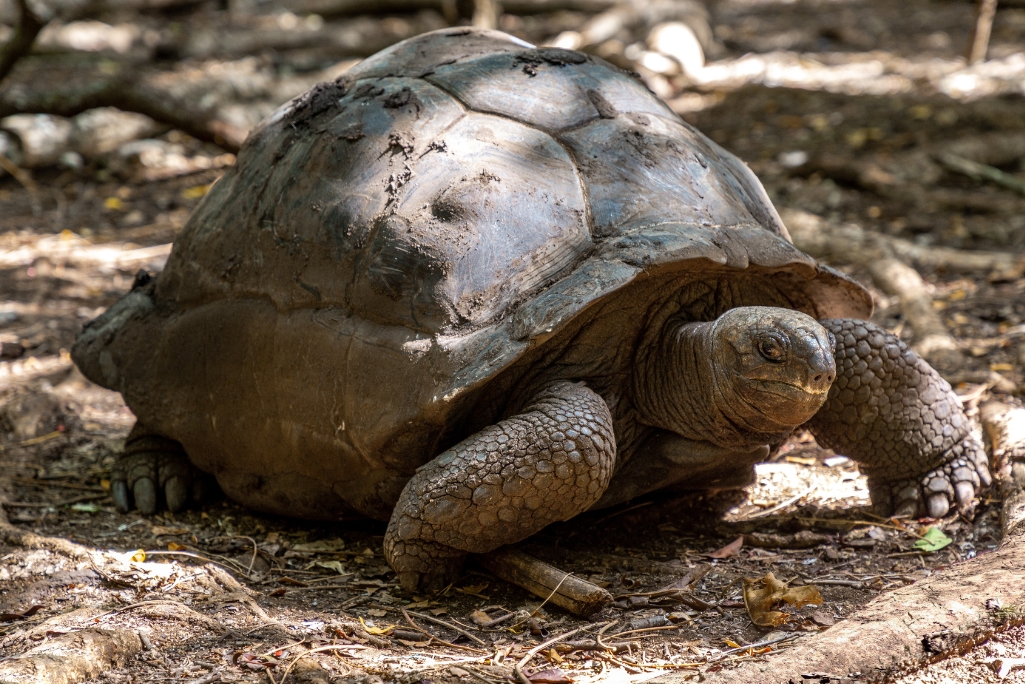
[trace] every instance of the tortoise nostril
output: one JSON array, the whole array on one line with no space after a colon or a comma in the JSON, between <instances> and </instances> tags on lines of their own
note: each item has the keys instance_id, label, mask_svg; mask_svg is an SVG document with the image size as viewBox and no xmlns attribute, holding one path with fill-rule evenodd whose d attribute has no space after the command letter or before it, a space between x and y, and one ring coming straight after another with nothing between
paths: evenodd
<instances>
[{"instance_id":1,"label":"tortoise nostril","mask_svg":"<svg viewBox=\"0 0 1025 684\"><path fill-rule=\"evenodd\" d=\"M811 378L812 384L815 386L831 385L833 381L835 376L833 374L825 373L818 373Z\"/></svg>"}]
</instances>

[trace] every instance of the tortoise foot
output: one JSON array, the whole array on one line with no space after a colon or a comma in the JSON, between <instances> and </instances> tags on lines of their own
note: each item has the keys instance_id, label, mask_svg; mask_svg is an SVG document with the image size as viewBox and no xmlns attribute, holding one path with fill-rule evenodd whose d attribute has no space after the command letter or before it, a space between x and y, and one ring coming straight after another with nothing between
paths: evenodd
<instances>
[{"instance_id":1,"label":"tortoise foot","mask_svg":"<svg viewBox=\"0 0 1025 684\"><path fill-rule=\"evenodd\" d=\"M179 443L159 436L137 434L134 429L126 442L124 453L116 460L111 473L111 494L118 511L124 513L136 508L145 515L152 515L163 507L172 512L178 512L190 504L202 501L215 485L213 479L193 466Z\"/></svg>"},{"instance_id":2,"label":"tortoise foot","mask_svg":"<svg viewBox=\"0 0 1025 684\"><path fill-rule=\"evenodd\" d=\"M386 540L386 553L403 589L412 592L420 591L433 593L443 589L460 577L466 553L440 543L417 540L411 541L393 541L389 544Z\"/></svg>"},{"instance_id":3,"label":"tortoise foot","mask_svg":"<svg viewBox=\"0 0 1025 684\"><path fill-rule=\"evenodd\" d=\"M820 444L855 459L868 476L874 507L883 514L943 517L953 508L966 517L972 516L975 496L992 483L987 456L980 440L972 433L971 423L947 381L896 336L870 322L848 319L830 319L821 322L834 335L837 378L822 409L807 425Z\"/></svg>"},{"instance_id":4,"label":"tortoise foot","mask_svg":"<svg viewBox=\"0 0 1025 684\"><path fill-rule=\"evenodd\" d=\"M946 462L917 478L885 481L875 481L870 475L869 482L875 507L885 514L942 518L954 509L969 519L974 515L974 503L976 495L992 483L988 462L983 446L974 435L969 435L950 450Z\"/></svg>"}]
</instances>

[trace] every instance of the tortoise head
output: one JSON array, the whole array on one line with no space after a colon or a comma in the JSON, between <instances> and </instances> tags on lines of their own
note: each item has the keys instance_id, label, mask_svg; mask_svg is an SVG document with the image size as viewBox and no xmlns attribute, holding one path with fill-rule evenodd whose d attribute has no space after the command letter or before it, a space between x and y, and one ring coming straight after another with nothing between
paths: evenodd
<instances>
[{"instance_id":1,"label":"tortoise head","mask_svg":"<svg viewBox=\"0 0 1025 684\"><path fill-rule=\"evenodd\" d=\"M799 311L770 307L740 307L729 310L713 322L708 330L713 383L721 403L719 407L732 422L761 432L795 427L809 420L821 407L836 376L833 336L813 318Z\"/></svg>"}]
</instances>

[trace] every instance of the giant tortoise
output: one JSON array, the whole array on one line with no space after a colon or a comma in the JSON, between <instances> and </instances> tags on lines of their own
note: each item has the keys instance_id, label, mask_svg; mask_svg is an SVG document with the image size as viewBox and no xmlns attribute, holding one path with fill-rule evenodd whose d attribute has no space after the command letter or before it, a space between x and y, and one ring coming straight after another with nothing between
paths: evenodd
<instances>
[{"instance_id":1,"label":"giant tortoise","mask_svg":"<svg viewBox=\"0 0 1025 684\"><path fill-rule=\"evenodd\" d=\"M120 392L138 419L113 476L113 496L120 510L180 509L198 495L204 473L212 475L230 498L260 511L315 520L363 516L388 521L385 555L407 588L435 586L457 572L465 556L522 540L551 523L661 489L722 490L749 484L754 467L803 425L824 445L855 459L866 472L874 505L887 513L945 515L953 506L964 510L991 480L984 452L950 386L895 336L870 322L872 301L861 285L797 250L758 180L743 163L688 125L630 74L582 52L533 46L498 32L462 28L431 32L399 43L281 107L250 134L234 165L207 194L180 235L162 274L138 277L131 291L82 330L72 358L91 380Z\"/></svg>"}]
</instances>

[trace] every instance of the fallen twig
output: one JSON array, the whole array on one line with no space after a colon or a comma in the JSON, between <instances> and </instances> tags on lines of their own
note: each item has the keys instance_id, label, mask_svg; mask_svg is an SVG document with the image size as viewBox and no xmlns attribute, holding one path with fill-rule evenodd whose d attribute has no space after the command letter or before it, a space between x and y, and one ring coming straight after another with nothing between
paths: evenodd
<instances>
[{"instance_id":1,"label":"fallen twig","mask_svg":"<svg viewBox=\"0 0 1025 684\"><path fill-rule=\"evenodd\" d=\"M219 567L229 571L241 572L241 565L236 568L232 568L208 557L195 553L184 551L145 550L144 553L148 556L170 555L173 556L184 556L196 559Z\"/></svg>"},{"instance_id":2,"label":"fallen twig","mask_svg":"<svg viewBox=\"0 0 1025 684\"><path fill-rule=\"evenodd\" d=\"M720 653L720 658L731 654L752 649L762 648L798 638L801 634L790 634L783 636L739 647L732 648Z\"/></svg>"},{"instance_id":3,"label":"fallen twig","mask_svg":"<svg viewBox=\"0 0 1025 684\"><path fill-rule=\"evenodd\" d=\"M585 580L568 574L552 566L511 547L506 546L476 557L480 564L500 578L527 589L536 595L557 605L578 616L585 617L590 616L611 602L612 598L609 592Z\"/></svg>"},{"instance_id":4,"label":"fallen twig","mask_svg":"<svg viewBox=\"0 0 1025 684\"><path fill-rule=\"evenodd\" d=\"M997 0L978 0L978 7L976 23L973 29L971 41L966 55L969 66L984 61L987 53L997 6Z\"/></svg>"},{"instance_id":5,"label":"fallen twig","mask_svg":"<svg viewBox=\"0 0 1025 684\"><path fill-rule=\"evenodd\" d=\"M754 519L768 516L787 507L814 492L817 486L812 484L808 489L801 493L779 503L767 509L746 516L747 519Z\"/></svg>"},{"instance_id":6,"label":"fallen twig","mask_svg":"<svg viewBox=\"0 0 1025 684\"><path fill-rule=\"evenodd\" d=\"M487 645L483 640L466 630L445 621L429 616L412 611L408 611L413 615L425 620L446 628L456 632L483 646ZM404 615L407 611L403 609Z\"/></svg>"},{"instance_id":7,"label":"fallen twig","mask_svg":"<svg viewBox=\"0 0 1025 684\"><path fill-rule=\"evenodd\" d=\"M463 650L478 654L487 653L476 649L455 644L439 638L417 625L411 618L405 608L399 608L407 622L413 629L446 646L460 650Z\"/></svg>"},{"instance_id":8,"label":"fallen twig","mask_svg":"<svg viewBox=\"0 0 1025 684\"><path fill-rule=\"evenodd\" d=\"M612 620L604 625L597 633L595 639L598 645L608 651L613 652L616 650L602 641L602 636L606 630L607 630L620 620Z\"/></svg>"},{"instance_id":9,"label":"fallen twig","mask_svg":"<svg viewBox=\"0 0 1025 684\"><path fill-rule=\"evenodd\" d=\"M70 483L64 483L53 480L41 480L15 477L11 477L10 481L15 484L26 486L31 486L43 488L60 488L102 493L106 493L106 491L100 487Z\"/></svg>"},{"instance_id":10,"label":"fallen twig","mask_svg":"<svg viewBox=\"0 0 1025 684\"><path fill-rule=\"evenodd\" d=\"M1001 186L1019 193L1025 196L1025 181L1013 175L1006 173L995 167L973 161L948 152L937 153L937 160L950 170L960 173L976 180L987 180Z\"/></svg>"},{"instance_id":11,"label":"fallen twig","mask_svg":"<svg viewBox=\"0 0 1025 684\"><path fill-rule=\"evenodd\" d=\"M523 673L522 668L539 652L545 648L568 638L583 630L588 628L588 626L583 626L569 631L546 641L530 650L514 667L514 674L516 679L522 684L532 684L528 677Z\"/></svg>"}]
</instances>

